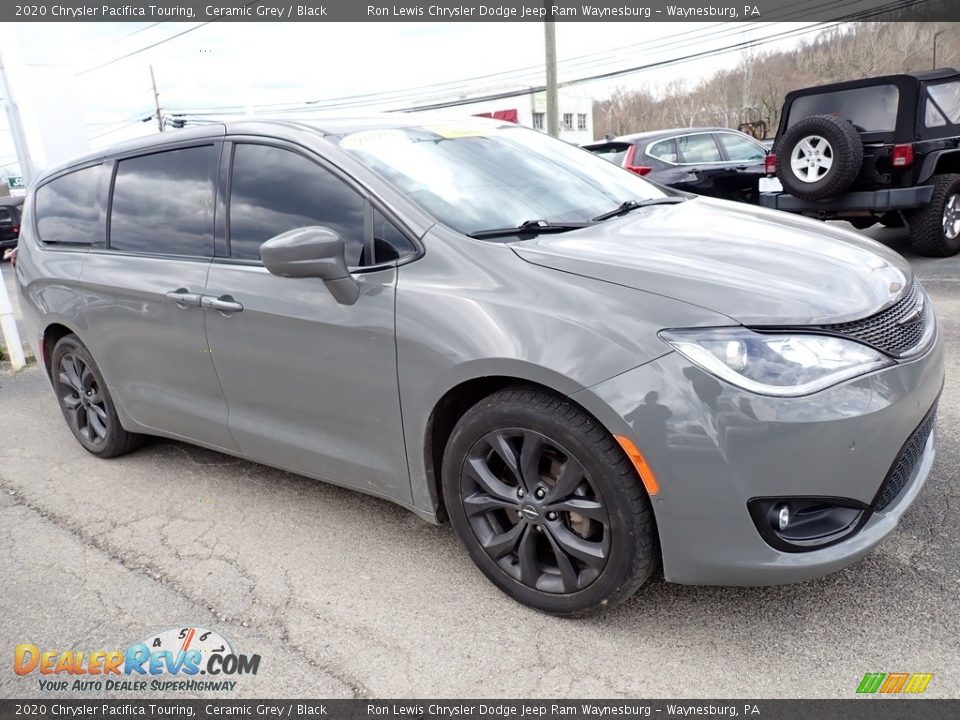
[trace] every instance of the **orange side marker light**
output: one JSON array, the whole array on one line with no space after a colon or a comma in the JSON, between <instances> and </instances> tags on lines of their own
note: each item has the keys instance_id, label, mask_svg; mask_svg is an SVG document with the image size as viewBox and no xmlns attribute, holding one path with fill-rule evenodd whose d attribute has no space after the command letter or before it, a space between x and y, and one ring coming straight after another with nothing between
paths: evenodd
<instances>
[{"instance_id":1,"label":"orange side marker light","mask_svg":"<svg viewBox=\"0 0 960 720\"><path fill-rule=\"evenodd\" d=\"M616 435L615 438L630 459L639 475L647 491L650 496L656 495L659 491L659 485L653 472L643 455L632 441L628 438L624 436Z\"/></svg>"}]
</instances>

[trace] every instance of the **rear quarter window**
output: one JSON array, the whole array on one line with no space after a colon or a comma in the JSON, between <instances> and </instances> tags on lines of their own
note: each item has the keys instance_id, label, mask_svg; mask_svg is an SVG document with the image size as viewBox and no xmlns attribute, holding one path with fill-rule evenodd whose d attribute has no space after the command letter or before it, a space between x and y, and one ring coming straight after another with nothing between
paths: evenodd
<instances>
[{"instance_id":1,"label":"rear quarter window","mask_svg":"<svg viewBox=\"0 0 960 720\"><path fill-rule=\"evenodd\" d=\"M617 165L622 165L630 146L629 144L609 144L595 148L590 148L591 152Z\"/></svg>"},{"instance_id":2,"label":"rear quarter window","mask_svg":"<svg viewBox=\"0 0 960 720\"><path fill-rule=\"evenodd\" d=\"M677 153L675 140L671 139L667 139L655 143L649 146L647 150L647 155L654 158L670 163L677 163Z\"/></svg>"},{"instance_id":3,"label":"rear quarter window","mask_svg":"<svg viewBox=\"0 0 960 720\"><path fill-rule=\"evenodd\" d=\"M35 198L35 215L40 243L51 244L98 246L104 245L103 215L99 195L103 166L97 165L60 176L38 188Z\"/></svg>"},{"instance_id":4,"label":"rear quarter window","mask_svg":"<svg viewBox=\"0 0 960 720\"><path fill-rule=\"evenodd\" d=\"M892 132L896 129L899 101L899 89L894 85L878 85L796 97L790 108L787 128L800 120L809 116L832 114L851 121L862 132Z\"/></svg>"},{"instance_id":5,"label":"rear quarter window","mask_svg":"<svg viewBox=\"0 0 960 720\"><path fill-rule=\"evenodd\" d=\"M929 127L945 124L944 117L952 124L960 124L960 82L952 82L947 84L933 85L927 88L928 95L926 115L927 120L925 124ZM929 122L932 117L935 122ZM932 103L936 107L931 107Z\"/></svg>"}]
</instances>

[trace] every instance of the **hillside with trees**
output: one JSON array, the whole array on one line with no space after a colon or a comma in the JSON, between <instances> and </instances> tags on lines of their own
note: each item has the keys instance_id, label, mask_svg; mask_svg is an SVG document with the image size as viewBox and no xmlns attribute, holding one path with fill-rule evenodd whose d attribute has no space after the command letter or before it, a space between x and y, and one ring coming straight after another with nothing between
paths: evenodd
<instances>
[{"instance_id":1,"label":"hillside with trees","mask_svg":"<svg viewBox=\"0 0 960 720\"><path fill-rule=\"evenodd\" d=\"M593 102L594 126L597 138L673 127L714 126L736 127L745 119L762 118L768 124L768 138L775 134L784 95L790 90L807 86L879 75L928 69L932 66L935 33L938 66L960 68L960 23L871 22L851 24L826 31L788 51L752 52L744 55L735 68L722 71L699 83L691 84L678 79L659 89L643 87L640 80L633 86L618 88L609 99Z\"/></svg>"}]
</instances>

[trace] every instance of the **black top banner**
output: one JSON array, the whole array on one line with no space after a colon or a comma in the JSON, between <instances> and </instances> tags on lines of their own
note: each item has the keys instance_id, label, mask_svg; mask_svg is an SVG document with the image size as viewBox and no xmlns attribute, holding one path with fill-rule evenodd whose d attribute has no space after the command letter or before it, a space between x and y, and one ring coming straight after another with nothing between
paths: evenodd
<instances>
[{"instance_id":1,"label":"black top banner","mask_svg":"<svg viewBox=\"0 0 960 720\"><path fill-rule=\"evenodd\" d=\"M651 0L644 2L629 0L474 0L312 0L296 3L285 0L242 1L229 2L152 0L136 2L110 1L36 0L32 2L3 2L0 6L0 21L80 21L103 22L162 21L228 22L233 21L314 22L397 21L432 22L524 21L661 22L776 21L960 21L960 3L955 0L792 0L700 0Z\"/></svg>"}]
</instances>

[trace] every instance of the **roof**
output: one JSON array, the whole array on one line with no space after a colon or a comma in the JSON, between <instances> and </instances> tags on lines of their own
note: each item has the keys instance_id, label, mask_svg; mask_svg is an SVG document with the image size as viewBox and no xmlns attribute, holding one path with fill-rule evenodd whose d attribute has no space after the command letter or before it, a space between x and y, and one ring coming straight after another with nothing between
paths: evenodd
<instances>
[{"instance_id":1,"label":"roof","mask_svg":"<svg viewBox=\"0 0 960 720\"><path fill-rule=\"evenodd\" d=\"M17 206L23 204L25 198L21 196L22 197L16 197L8 196L6 197L0 197L0 206Z\"/></svg>"},{"instance_id":2,"label":"roof","mask_svg":"<svg viewBox=\"0 0 960 720\"><path fill-rule=\"evenodd\" d=\"M890 84L901 86L910 85L916 87L920 83L947 79L955 77L960 78L960 73L952 68L939 68L939 69L862 78L795 89L786 94L788 98L797 95L812 94L879 85Z\"/></svg>"},{"instance_id":3,"label":"roof","mask_svg":"<svg viewBox=\"0 0 960 720\"><path fill-rule=\"evenodd\" d=\"M57 166L44 170L40 179L54 175L68 168L100 162L107 157L157 149L176 143L219 138L228 133L240 133L263 134L270 127L282 127L288 130L313 132L322 135L336 135L368 129L413 127L429 125L433 126L456 127L460 126L517 127L514 123L471 116L460 117L429 113L395 113L333 116L319 114L315 117L291 119L287 118L256 117L212 122L208 124L132 138L105 148L83 154Z\"/></svg>"},{"instance_id":4,"label":"roof","mask_svg":"<svg viewBox=\"0 0 960 720\"><path fill-rule=\"evenodd\" d=\"M640 140L653 139L659 137L671 137L679 135L713 132L728 132L742 134L738 130L727 127L685 127L677 128L648 131L620 136L607 140L600 140L584 144L583 147L587 148L606 145L613 143L633 143Z\"/></svg>"}]
</instances>

